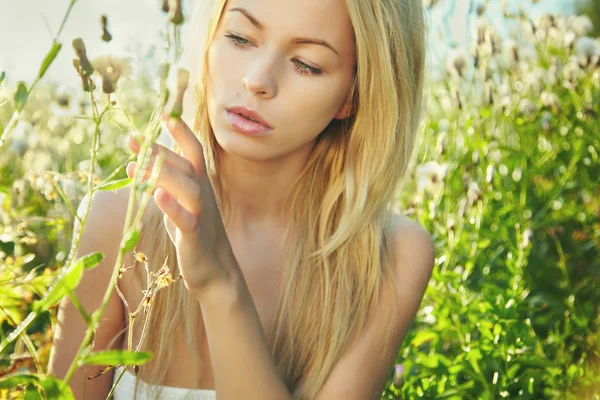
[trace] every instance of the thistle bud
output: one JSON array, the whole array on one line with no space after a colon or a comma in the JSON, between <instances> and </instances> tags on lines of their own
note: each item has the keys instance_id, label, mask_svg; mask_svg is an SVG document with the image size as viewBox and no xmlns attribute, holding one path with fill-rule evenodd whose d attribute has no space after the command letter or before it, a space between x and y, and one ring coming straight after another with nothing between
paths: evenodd
<instances>
[{"instance_id":1,"label":"thistle bud","mask_svg":"<svg viewBox=\"0 0 600 400\"><path fill-rule=\"evenodd\" d=\"M89 60L86 53L86 48L84 43L81 38L77 38L73 40L72 45L76 53L79 63L79 67L77 68L79 75L89 76L95 71Z\"/></svg>"},{"instance_id":2,"label":"thistle bud","mask_svg":"<svg viewBox=\"0 0 600 400\"><path fill-rule=\"evenodd\" d=\"M92 91L95 87L95 86L93 82L89 77L89 76L82 74L81 69L80 62L78 58L74 58L72 61L74 67L78 73L82 81L82 86L84 91L86 92L90 92L90 86Z\"/></svg>"},{"instance_id":3,"label":"thistle bud","mask_svg":"<svg viewBox=\"0 0 600 400\"><path fill-rule=\"evenodd\" d=\"M112 39L112 37L108 30L108 19L106 15L102 15L101 17L102 33L102 37L101 35L102 40L106 42L110 42Z\"/></svg>"},{"instance_id":4,"label":"thistle bud","mask_svg":"<svg viewBox=\"0 0 600 400\"><path fill-rule=\"evenodd\" d=\"M162 0L162 6L161 8L163 12L168 13L169 11L169 0Z\"/></svg>"},{"instance_id":5,"label":"thistle bud","mask_svg":"<svg viewBox=\"0 0 600 400\"><path fill-rule=\"evenodd\" d=\"M173 1L169 8L169 21L173 23L175 25L179 25L183 23L184 19L182 8L182 4L181 0L173 0Z\"/></svg>"}]
</instances>

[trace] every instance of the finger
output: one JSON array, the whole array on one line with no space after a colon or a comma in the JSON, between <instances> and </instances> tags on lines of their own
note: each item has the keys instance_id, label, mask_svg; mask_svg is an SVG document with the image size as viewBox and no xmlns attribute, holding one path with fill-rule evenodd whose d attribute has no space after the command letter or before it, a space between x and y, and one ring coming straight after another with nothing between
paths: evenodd
<instances>
[{"instance_id":1,"label":"finger","mask_svg":"<svg viewBox=\"0 0 600 400\"><path fill-rule=\"evenodd\" d=\"M165 147L159 144L155 143L152 147L150 160L148 170L152 171L152 167L156 158L159 154L164 154L164 162L171 165L192 178L197 175L194 166L187 159ZM128 145L131 150L138 154L141 149L141 145L133 136L128 140Z\"/></svg>"},{"instance_id":2,"label":"finger","mask_svg":"<svg viewBox=\"0 0 600 400\"><path fill-rule=\"evenodd\" d=\"M172 118L167 114L163 114L162 117L166 124L169 132L178 146L181 150L184 158L191 162L198 174L200 175L204 174L205 164L203 148L199 140L185 122L180 118Z\"/></svg>"},{"instance_id":3,"label":"finger","mask_svg":"<svg viewBox=\"0 0 600 400\"><path fill-rule=\"evenodd\" d=\"M189 234L194 232L198 216L193 215L186 210L180 205L175 197L163 188L159 188L155 191L154 196L155 200L159 208L180 230L184 234Z\"/></svg>"},{"instance_id":4,"label":"finger","mask_svg":"<svg viewBox=\"0 0 600 400\"><path fill-rule=\"evenodd\" d=\"M202 208L202 204L200 196L200 186L196 181L170 165L163 164L155 183L155 192L160 188L164 188L175 197L180 204L190 213L195 215L199 215ZM126 169L129 177L133 177L136 164L135 162L130 162ZM143 177L143 181L148 180L152 170L147 170Z\"/></svg>"}]
</instances>

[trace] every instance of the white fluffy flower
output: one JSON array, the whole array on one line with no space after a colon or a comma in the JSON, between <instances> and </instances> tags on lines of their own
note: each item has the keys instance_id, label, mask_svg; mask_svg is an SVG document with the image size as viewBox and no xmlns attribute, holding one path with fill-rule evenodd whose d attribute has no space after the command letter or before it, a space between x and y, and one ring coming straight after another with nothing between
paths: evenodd
<instances>
[{"instance_id":1,"label":"white fluffy flower","mask_svg":"<svg viewBox=\"0 0 600 400\"><path fill-rule=\"evenodd\" d=\"M591 32L593 28L593 24L590 18L586 15L582 15L574 17L569 19L569 25L572 31L578 36L584 36Z\"/></svg>"},{"instance_id":2,"label":"white fluffy flower","mask_svg":"<svg viewBox=\"0 0 600 400\"><path fill-rule=\"evenodd\" d=\"M524 99L521 99L518 105L518 109L520 114L525 115L530 115L534 113L535 109L535 104L527 98L522 98Z\"/></svg>"},{"instance_id":3,"label":"white fluffy flower","mask_svg":"<svg viewBox=\"0 0 600 400\"><path fill-rule=\"evenodd\" d=\"M425 190L431 190L436 185L442 183L447 171L447 165L441 165L435 161L431 161L424 164L419 165L416 169L417 181L417 190L420 194Z\"/></svg>"},{"instance_id":4,"label":"white fluffy flower","mask_svg":"<svg viewBox=\"0 0 600 400\"><path fill-rule=\"evenodd\" d=\"M109 55L97 57L91 61L94 68L94 72L102 78L102 86L103 92L109 94L115 92L118 81L121 77L130 75L132 74L131 61L129 58L120 57Z\"/></svg>"},{"instance_id":5,"label":"white fluffy flower","mask_svg":"<svg viewBox=\"0 0 600 400\"><path fill-rule=\"evenodd\" d=\"M450 72L464 78L469 63L467 54L462 48L457 48L450 51L447 60L447 67Z\"/></svg>"},{"instance_id":6,"label":"white fluffy flower","mask_svg":"<svg viewBox=\"0 0 600 400\"><path fill-rule=\"evenodd\" d=\"M589 65L591 63L596 61L595 58L600 55L600 47L596 41L592 37L582 36L575 41L575 52L577 56L579 64L585 66Z\"/></svg>"}]
</instances>

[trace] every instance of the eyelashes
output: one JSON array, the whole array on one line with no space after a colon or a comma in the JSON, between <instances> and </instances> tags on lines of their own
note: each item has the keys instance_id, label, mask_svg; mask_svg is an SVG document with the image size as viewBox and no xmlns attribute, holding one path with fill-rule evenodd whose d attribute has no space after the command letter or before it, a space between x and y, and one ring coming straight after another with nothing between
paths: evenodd
<instances>
[{"instance_id":1,"label":"eyelashes","mask_svg":"<svg viewBox=\"0 0 600 400\"><path fill-rule=\"evenodd\" d=\"M299 60L295 59L294 62L294 67L297 72L302 75L311 75L315 76L322 75L323 70L316 68L312 67L303 62ZM234 34L227 34L225 36L234 47L242 49L247 47L247 45L251 43L249 40Z\"/></svg>"}]
</instances>

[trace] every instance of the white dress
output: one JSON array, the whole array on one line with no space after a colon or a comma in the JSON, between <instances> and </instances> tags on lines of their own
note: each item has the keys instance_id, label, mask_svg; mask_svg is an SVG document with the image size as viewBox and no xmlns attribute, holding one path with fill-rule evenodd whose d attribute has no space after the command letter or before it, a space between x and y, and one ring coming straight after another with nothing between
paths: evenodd
<instances>
[{"instance_id":1,"label":"white dress","mask_svg":"<svg viewBox=\"0 0 600 400\"><path fill-rule=\"evenodd\" d=\"M150 400L154 399L154 394L159 393L158 399L163 400L216 400L216 391L205 389L191 389L167 386L149 384L139 379L136 398L138 400ZM113 400L133 400L134 396L136 381L136 376L127 369L113 392ZM116 383L124 367L118 367L114 370L113 381L113 385ZM148 389L153 397L148 397Z\"/></svg>"}]
</instances>

